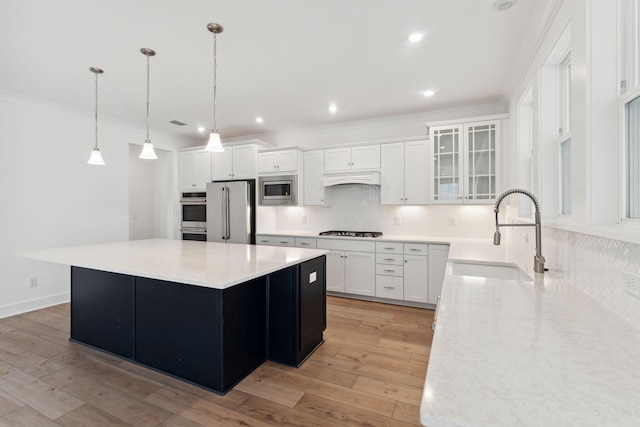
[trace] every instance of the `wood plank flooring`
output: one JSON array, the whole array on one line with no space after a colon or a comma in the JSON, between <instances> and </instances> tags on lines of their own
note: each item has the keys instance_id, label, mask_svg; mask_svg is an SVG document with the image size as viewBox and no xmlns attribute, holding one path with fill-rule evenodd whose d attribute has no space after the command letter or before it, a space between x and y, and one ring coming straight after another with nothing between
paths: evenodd
<instances>
[{"instance_id":1,"label":"wood plank flooring","mask_svg":"<svg viewBox=\"0 0 640 427\"><path fill-rule=\"evenodd\" d=\"M273 426L400 426L419 425L419 406L433 334L430 328L433 311L328 296L326 342L298 369L269 362L265 363L223 397L176 379L69 341L69 303L0 320L0 426Z\"/></svg>"}]
</instances>

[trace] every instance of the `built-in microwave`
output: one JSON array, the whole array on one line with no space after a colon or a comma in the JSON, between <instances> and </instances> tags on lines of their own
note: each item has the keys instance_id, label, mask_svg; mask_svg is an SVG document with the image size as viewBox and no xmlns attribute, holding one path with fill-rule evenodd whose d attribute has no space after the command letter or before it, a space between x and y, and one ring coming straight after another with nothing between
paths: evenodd
<instances>
[{"instance_id":1,"label":"built-in microwave","mask_svg":"<svg viewBox=\"0 0 640 427\"><path fill-rule=\"evenodd\" d=\"M283 175L281 176L265 176L259 177L259 204L271 206L276 205L297 205L297 175Z\"/></svg>"}]
</instances>

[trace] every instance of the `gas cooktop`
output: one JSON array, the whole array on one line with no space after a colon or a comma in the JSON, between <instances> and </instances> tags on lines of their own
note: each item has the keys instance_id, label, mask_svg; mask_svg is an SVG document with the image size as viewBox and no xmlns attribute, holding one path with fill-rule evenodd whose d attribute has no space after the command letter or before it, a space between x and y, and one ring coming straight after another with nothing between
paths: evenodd
<instances>
[{"instance_id":1,"label":"gas cooktop","mask_svg":"<svg viewBox=\"0 0 640 427\"><path fill-rule=\"evenodd\" d=\"M376 238L382 236L383 232L373 232L351 231L341 231L331 230L318 233L321 236L333 236L356 237L361 237Z\"/></svg>"}]
</instances>

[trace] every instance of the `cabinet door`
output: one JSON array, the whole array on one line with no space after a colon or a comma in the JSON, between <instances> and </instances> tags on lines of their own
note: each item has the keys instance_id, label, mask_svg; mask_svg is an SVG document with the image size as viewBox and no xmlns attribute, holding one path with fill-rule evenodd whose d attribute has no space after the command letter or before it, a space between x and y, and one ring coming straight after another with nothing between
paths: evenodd
<instances>
[{"instance_id":1,"label":"cabinet door","mask_svg":"<svg viewBox=\"0 0 640 427\"><path fill-rule=\"evenodd\" d=\"M345 252L345 272L344 276L345 292L354 294L375 296L375 253L353 252Z\"/></svg>"},{"instance_id":2,"label":"cabinet door","mask_svg":"<svg viewBox=\"0 0 640 427\"><path fill-rule=\"evenodd\" d=\"M343 148L329 149L325 150L325 171L328 172L348 170L351 168L351 148L347 147Z\"/></svg>"},{"instance_id":3,"label":"cabinet door","mask_svg":"<svg viewBox=\"0 0 640 427\"><path fill-rule=\"evenodd\" d=\"M430 132L432 178L430 182L431 203L436 203L457 204L462 203L463 185L462 179L463 161L462 149L463 149L463 125L453 125L447 126L431 127Z\"/></svg>"},{"instance_id":4,"label":"cabinet door","mask_svg":"<svg viewBox=\"0 0 640 427\"><path fill-rule=\"evenodd\" d=\"M233 178L233 151L231 148L227 148L224 152L217 152L211 153L211 170L212 180L228 180Z\"/></svg>"},{"instance_id":5,"label":"cabinet door","mask_svg":"<svg viewBox=\"0 0 640 427\"><path fill-rule=\"evenodd\" d=\"M464 203L490 203L496 199L497 151L500 128L500 121L488 121L465 124L464 129Z\"/></svg>"},{"instance_id":6,"label":"cabinet door","mask_svg":"<svg viewBox=\"0 0 640 427\"><path fill-rule=\"evenodd\" d=\"M404 145L404 204L417 205L429 203L429 195L428 154L428 146L426 142L422 141L416 141L414 142L409 142ZM383 152L382 158L383 162L386 157Z\"/></svg>"},{"instance_id":7,"label":"cabinet door","mask_svg":"<svg viewBox=\"0 0 640 427\"><path fill-rule=\"evenodd\" d=\"M269 173L278 171L278 157L277 152L273 151L268 152L264 152L258 153L258 173Z\"/></svg>"},{"instance_id":8,"label":"cabinet door","mask_svg":"<svg viewBox=\"0 0 640 427\"><path fill-rule=\"evenodd\" d=\"M211 152L206 151L202 150L196 152L196 185L197 190L204 191L206 190L206 184L211 182Z\"/></svg>"},{"instance_id":9,"label":"cabinet door","mask_svg":"<svg viewBox=\"0 0 640 427\"><path fill-rule=\"evenodd\" d=\"M409 301L425 303L428 302L428 256L410 255L404 255L404 260L405 264L404 271L404 300Z\"/></svg>"},{"instance_id":10,"label":"cabinet door","mask_svg":"<svg viewBox=\"0 0 640 427\"><path fill-rule=\"evenodd\" d=\"M357 146L351 148L351 165L353 169L379 169L381 164L380 149L380 145L376 144L377 145Z\"/></svg>"},{"instance_id":11,"label":"cabinet door","mask_svg":"<svg viewBox=\"0 0 640 427\"><path fill-rule=\"evenodd\" d=\"M233 179L251 179L256 177L256 171L257 155L256 146L253 144L233 146Z\"/></svg>"},{"instance_id":12,"label":"cabinet door","mask_svg":"<svg viewBox=\"0 0 640 427\"><path fill-rule=\"evenodd\" d=\"M429 245L429 285L428 298L426 302L433 304L437 304L437 299L441 293L446 269L447 259L448 261L449 246L445 245Z\"/></svg>"},{"instance_id":13,"label":"cabinet door","mask_svg":"<svg viewBox=\"0 0 640 427\"><path fill-rule=\"evenodd\" d=\"M345 292L345 260L343 251L330 251L326 256L326 286L327 290L337 292Z\"/></svg>"},{"instance_id":14,"label":"cabinet door","mask_svg":"<svg viewBox=\"0 0 640 427\"><path fill-rule=\"evenodd\" d=\"M278 160L277 170L280 172L296 172L298 168L298 150L284 150L278 152Z\"/></svg>"},{"instance_id":15,"label":"cabinet door","mask_svg":"<svg viewBox=\"0 0 640 427\"><path fill-rule=\"evenodd\" d=\"M308 151L304 152L304 164L303 173L304 175L303 190L304 205L309 206L324 206L324 200L325 188L323 185L324 161L324 150L316 150L314 151Z\"/></svg>"},{"instance_id":16,"label":"cabinet door","mask_svg":"<svg viewBox=\"0 0 640 427\"><path fill-rule=\"evenodd\" d=\"M196 171L195 164L196 166L195 151L190 151L188 152L179 152L179 187L181 191L195 191L197 186L196 181Z\"/></svg>"},{"instance_id":17,"label":"cabinet door","mask_svg":"<svg viewBox=\"0 0 640 427\"><path fill-rule=\"evenodd\" d=\"M392 144L382 144L381 149L381 204L386 205L400 205L404 204L405 183L404 162L404 143L394 143Z\"/></svg>"}]
</instances>

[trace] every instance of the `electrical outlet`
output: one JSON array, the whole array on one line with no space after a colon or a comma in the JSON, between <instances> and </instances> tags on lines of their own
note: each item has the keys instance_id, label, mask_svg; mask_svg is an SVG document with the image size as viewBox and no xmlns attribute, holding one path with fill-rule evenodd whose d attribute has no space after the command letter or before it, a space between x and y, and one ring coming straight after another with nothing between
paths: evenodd
<instances>
[{"instance_id":1,"label":"electrical outlet","mask_svg":"<svg viewBox=\"0 0 640 427\"><path fill-rule=\"evenodd\" d=\"M454 227L457 225L457 218L454 216L450 216L448 220L449 226Z\"/></svg>"},{"instance_id":2,"label":"electrical outlet","mask_svg":"<svg viewBox=\"0 0 640 427\"><path fill-rule=\"evenodd\" d=\"M302 223L306 223L307 222L307 218L306 214L301 214L300 219Z\"/></svg>"},{"instance_id":3,"label":"electrical outlet","mask_svg":"<svg viewBox=\"0 0 640 427\"><path fill-rule=\"evenodd\" d=\"M640 275L635 274L631 272L622 270L623 284L626 292L636 297L636 298L640 298Z\"/></svg>"},{"instance_id":4,"label":"electrical outlet","mask_svg":"<svg viewBox=\"0 0 640 427\"><path fill-rule=\"evenodd\" d=\"M36 277L31 277L29 280L29 287L32 288L37 287L38 285L38 278Z\"/></svg>"},{"instance_id":5,"label":"electrical outlet","mask_svg":"<svg viewBox=\"0 0 640 427\"><path fill-rule=\"evenodd\" d=\"M399 215L395 215L394 218L395 225L401 225L401 216Z\"/></svg>"}]
</instances>

